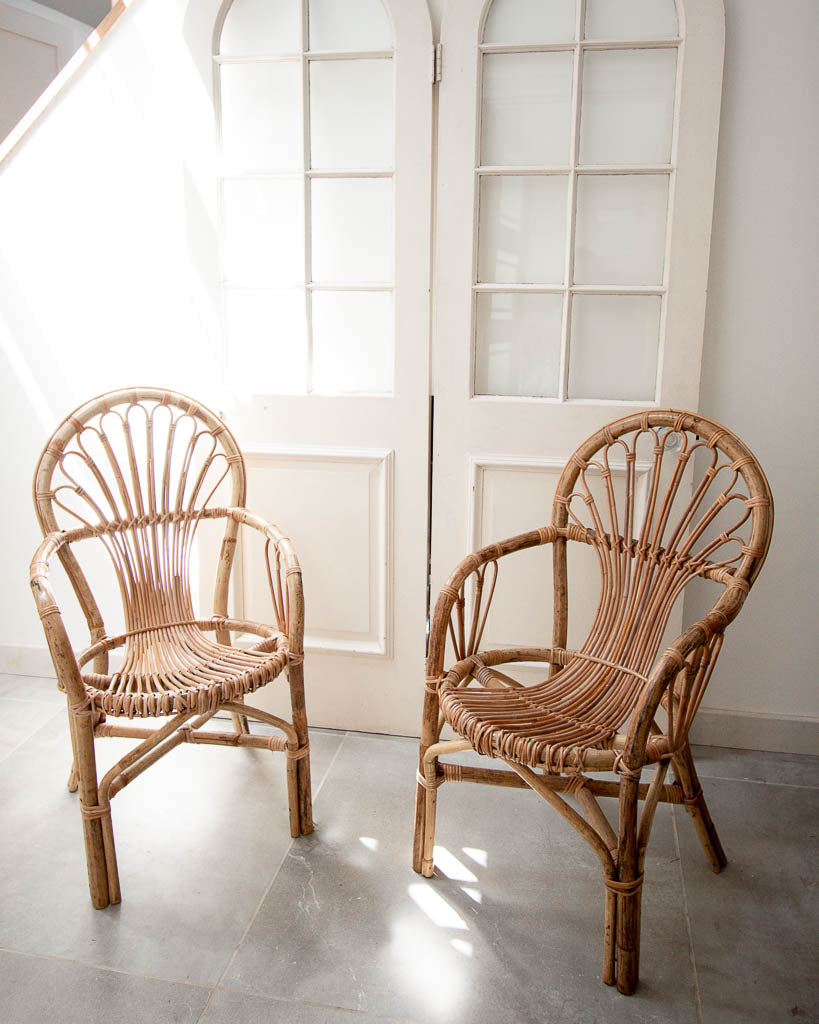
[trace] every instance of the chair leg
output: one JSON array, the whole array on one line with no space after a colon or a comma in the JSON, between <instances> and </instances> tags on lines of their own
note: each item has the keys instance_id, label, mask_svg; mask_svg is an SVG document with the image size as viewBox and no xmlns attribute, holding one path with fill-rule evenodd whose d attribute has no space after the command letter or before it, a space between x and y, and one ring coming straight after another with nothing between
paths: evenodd
<instances>
[{"instance_id":1,"label":"chair leg","mask_svg":"<svg viewBox=\"0 0 819 1024\"><path fill-rule=\"evenodd\" d=\"M291 833L294 837L312 833L314 826L312 811L312 796L309 749L302 757L288 760L288 790L291 809ZM287 669L287 674L290 690L292 717L300 748L308 748L309 738L304 689L304 680L302 662L291 662Z\"/></svg>"},{"instance_id":2,"label":"chair leg","mask_svg":"<svg viewBox=\"0 0 819 1024\"><path fill-rule=\"evenodd\" d=\"M630 996L635 991L639 978L641 908L642 879L639 874L639 854L637 838L638 782L636 778L623 776L620 783L619 838L617 866L618 878L611 888L616 893L616 941L617 949L616 984L619 992Z\"/></svg>"},{"instance_id":3,"label":"chair leg","mask_svg":"<svg viewBox=\"0 0 819 1024\"><path fill-rule=\"evenodd\" d=\"M413 869L427 877L432 877L434 869L433 857L437 790L425 787L419 780L416 789L414 837L413 850ZM425 692L418 768L419 778L424 774L424 754L429 747L437 741L439 706L437 694L428 689Z\"/></svg>"},{"instance_id":4,"label":"chair leg","mask_svg":"<svg viewBox=\"0 0 819 1024\"><path fill-rule=\"evenodd\" d=\"M249 724L247 716L233 713L231 714L234 730L238 735L248 735L250 732ZM234 698L234 702L240 704L244 703L244 694L239 694Z\"/></svg>"},{"instance_id":5,"label":"chair leg","mask_svg":"<svg viewBox=\"0 0 819 1024\"><path fill-rule=\"evenodd\" d=\"M683 787L684 805L692 819L707 858L713 871L718 874L727 864L727 858L710 815L700 784L688 741L671 761L675 775Z\"/></svg>"},{"instance_id":6,"label":"chair leg","mask_svg":"<svg viewBox=\"0 0 819 1024\"><path fill-rule=\"evenodd\" d=\"M72 754L71 766L67 781L67 788L69 792L74 793L78 791L79 777L77 763L78 763L75 737L73 725L73 717L71 710L70 701L67 701L69 724L69 733L71 742Z\"/></svg>"},{"instance_id":7,"label":"chair leg","mask_svg":"<svg viewBox=\"0 0 819 1024\"><path fill-rule=\"evenodd\" d=\"M602 981L612 987L616 981L616 957L617 895L606 887L605 894L604 943L602 973Z\"/></svg>"},{"instance_id":8,"label":"chair leg","mask_svg":"<svg viewBox=\"0 0 819 1024\"><path fill-rule=\"evenodd\" d=\"M421 873L422 868L425 825L425 805L426 789L418 782L416 786L413 849L413 860L412 864L414 872Z\"/></svg>"},{"instance_id":9,"label":"chair leg","mask_svg":"<svg viewBox=\"0 0 819 1024\"><path fill-rule=\"evenodd\" d=\"M424 792L425 801L424 824L423 855L421 872L427 879L434 876L434 848L437 802L437 788L425 787Z\"/></svg>"},{"instance_id":10,"label":"chair leg","mask_svg":"<svg viewBox=\"0 0 819 1024\"><path fill-rule=\"evenodd\" d=\"M74 736L77 762L79 791L90 893L93 906L97 909L103 909L111 903L119 901L119 889L116 870L116 859L110 820L110 804L105 810L98 805L99 796L91 712L83 710L78 713L72 713L72 731Z\"/></svg>"}]
</instances>

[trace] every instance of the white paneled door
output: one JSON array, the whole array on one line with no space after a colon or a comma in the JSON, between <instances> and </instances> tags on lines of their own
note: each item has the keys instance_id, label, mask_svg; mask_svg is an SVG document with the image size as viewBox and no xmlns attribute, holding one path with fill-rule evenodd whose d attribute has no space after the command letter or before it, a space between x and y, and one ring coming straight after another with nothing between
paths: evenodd
<instances>
[{"instance_id":1,"label":"white paneled door","mask_svg":"<svg viewBox=\"0 0 819 1024\"><path fill-rule=\"evenodd\" d=\"M432 37L424 0L279 0L235 0L223 6L215 35L215 84L220 130L220 224L223 293L230 390L236 397L228 416L247 456L250 505L278 522L295 543L305 574L308 711L313 724L396 733L417 731L419 681L423 678L428 549L429 415L429 293L432 90ZM239 560L244 573L233 599L251 616L270 614L263 552L247 546ZM257 697L268 710L276 710L277 693Z\"/></svg>"},{"instance_id":2,"label":"white paneled door","mask_svg":"<svg viewBox=\"0 0 819 1024\"><path fill-rule=\"evenodd\" d=\"M722 66L722 6L714 0L447 0L442 31L442 73L438 91L437 183L432 182L433 45L424 0L234 0L223 5L215 35L215 86L220 128L220 240L227 353L225 372L237 397L229 417L249 458L250 504L279 521L295 542L304 566L307 609L308 690L312 723L395 733L418 732L429 573L433 592L468 550L549 521L555 478L577 444L607 421L638 407L697 407ZM486 640L506 646L548 643L551 623L549 565L534 558L505 568L526 599L516 609L500 600ZM267 584L256 550L242 551L243 578L234 598L249 617L265 617ZM580 565L570 630L583 630L583 608L594 606L593 582ZM429 333L430 231L435 235L432 348Z\"/></svg>"},{"instance_id":3,"label":"white paneled door","mask_svg":"<svg viewBox=\"0 0 819 1024\"><path fill-rule=\"evenodd\" d=\"M436 270L433 355L434 425L431 551L433 593L467 551L549 522L555 481L566 459L582 440L608 421L642 407L697 408L715 166L723 48L722 4L711 0L518 0L448 0L442 28L443 76L440 84ZM505 567L486 641L506 647L548 644L551 634L551 564L544 553ZM577 593L570 596L570 643L584 636L584 609L596 606L592 567L577 566ZM503 593L516 584L517 604L505 606Z\"/></svg>"}]
</instances>

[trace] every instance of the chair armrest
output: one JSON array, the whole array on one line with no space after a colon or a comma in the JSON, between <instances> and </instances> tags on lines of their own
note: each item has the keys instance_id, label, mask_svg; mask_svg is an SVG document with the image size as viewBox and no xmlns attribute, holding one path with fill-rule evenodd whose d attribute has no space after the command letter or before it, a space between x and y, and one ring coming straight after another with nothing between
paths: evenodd
<instances>
[{"instance_id":1,"label":"chair armrest","mask_svg":"<svg viewBox=\"0 0 819 1024\"><path fill-rule=\"evenodd\" d=\"M52 532L47 534L37 549L30 564L30 585L49 648L59 685L64 688L72 705L78 706L86 702L86 695L77 660L69 639L49 578L50 563L53 556L70 539L65 532Z\"/></svg>"},{"instance_id":2,"label":"chair armrest","mask_svg":"<svg viewBox=\"0 0 819 1024\"><path fill-rule=\"evenodd\" d=\"M228 515L236 524L247 526L263 534L266 539L265 549L271 598L273 603L278 628L287 636L290 654L296 656L303 655L304 617L304 602L300 564L292 542L277 526L244 508L232 507L226 510ZM274 561L271 565L270 552L271 544L274 550Z\"/></svg>"},{"instance_id":3,"label":"chair armrest","mask_svg":"<svg viewBox=\"0 0 819 1024\"><path fill-rule=\"evenodd\" d=\"M442 674L447 634L450 627L452 612L457 602L463 610L465 596L465 585L470 576L475 574L482 589L487 566L501 558L514 552L553 542L559 538L567 538L576 528L559 529L550 525L484 547L469 555L461 561L440 590L431 621L426 671L427 680L437 679ZM465 658L477 650L492 597L496 576L496 571L491 580L483 614L481 619L481 601L476 602L471 627L468 632L464 629L465 649L459 653Z\"/></svg>"}]
</instances>

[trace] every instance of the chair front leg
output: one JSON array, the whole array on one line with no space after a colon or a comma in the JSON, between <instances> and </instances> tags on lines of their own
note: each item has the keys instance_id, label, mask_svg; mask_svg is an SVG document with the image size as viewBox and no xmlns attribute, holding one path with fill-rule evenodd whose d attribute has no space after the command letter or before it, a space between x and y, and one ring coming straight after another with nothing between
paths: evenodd
<instances>
[{"instance_id":1,"label":"chair front leg","mask_svg":"<svg viewBox=\"0 0 819 1024\"><path fill-rule=\"evenodd\" d=\"M617 881L606 881L606 888L616 895L616 942L617 950L616 983L618 991L629 996L635 991L639 977L642 876L639 863L640 859L637 837L638 795L639 778L623 774L620 781L617 875Z\"/></svg>"},{"instance_id":2,"label":"chair front leg","mask_svg":"<svg viewBox=\"0 0 819 1024\"><path fill-rule=\"evenodd\" d=\"M435 830L436 789L426 786L424 756L428 748L437 742L439 729L439 703L437 689L429 683L425 691L418 765L418 781L416 787L414 835L413 848L413 870L431 878L433 871L432 854ZM437 770L437 759L431 763Z\"/></svg>"},{"instance_id":3,"label":"chair front leg","mask_svg":"<svg viewBox=\"0 0 819 1024\"><path fill-rule=\"evenodd\" d=\"M120 896L109 804L100 807L93 730L93 714L89 706L70 708L72 734L74 739L79 791L90 893L93 906L97 909L103 909L109 905L120 901Z\"/></svg>"},{"instance_id":4,"label":"chair front leg","mask_svg":"<svg viewBox=\"0 0 819 1024\"><path fill-rule=\"evenodd\" d=\"M298 739L300 754L298 758L288 758L288 786L291 808L297 808L296 831L293 836L311 834L314 827L312 812L311 776L308 737L308 728L304 688L303 656L292 656L286 670L290 689L292 720Z\"/></svg>"}]
</instances>

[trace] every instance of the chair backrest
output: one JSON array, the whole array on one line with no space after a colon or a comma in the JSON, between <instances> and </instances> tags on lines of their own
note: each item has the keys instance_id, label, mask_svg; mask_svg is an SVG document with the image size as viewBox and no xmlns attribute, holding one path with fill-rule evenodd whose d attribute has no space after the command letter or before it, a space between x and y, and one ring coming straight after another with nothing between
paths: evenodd
<instances>
[{"instance_id":1,"label":"chair backrest","mask_svg":"<svg viewBox=\"0 0 819 1024\"><path fill-rule=\"evenodd\" d=\"M127 631L193 618L190 578L191 550L200 519L225 513L211 505L217 492L224 494L223 482L229 486L229 506L244 506L246 491L246 471L240 449L227 427L214 413L186 395L155 388L136 388L109 393L83 404L60 424L41 453L34 479L34 501L42 532L80 529L102 541L117 572ZM60 548L60 556L86 618L93 642L105 634L103 619L86 577L69 545ZM214 612L224 616L238 524L228 517L215 587Z\"/></svg>"},{"instance_id":2,"label":"chair backrest","mask_svg":"<svg viewBox=\"0 0 819 1024\"><path fill-rule=\"evenodd\" d=\"M766 477L751 451L729 430L701 416L669 409L632 414L609 424L580 445L567 464L556 487L552 524L559 528L575 526L576 537L594 546L602 574L600 603L582 652L645 673L651 668L674 604L690 581L702 577L723 585L711 611L727 623L737 614L766 557L773 527L773 502ZM555 598L554 647L566 647L568 606L566 541L555 544Z\"/></svg>"}]
</instances>

